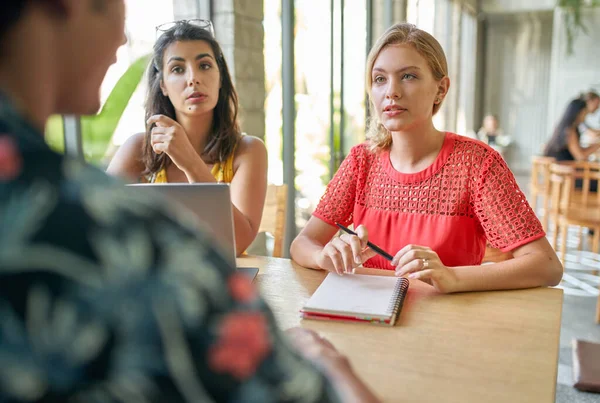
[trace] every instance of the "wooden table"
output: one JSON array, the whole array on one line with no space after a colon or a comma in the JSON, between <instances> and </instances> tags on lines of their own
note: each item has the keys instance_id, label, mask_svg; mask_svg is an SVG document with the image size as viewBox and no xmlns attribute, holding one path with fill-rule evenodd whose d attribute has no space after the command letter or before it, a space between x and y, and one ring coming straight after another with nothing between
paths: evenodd
<instances>
[{"instance_id":1,"label":"wooden table","mask_svg":"<svg viewBox=\"0 0 600 403\"><path fill-rule=\"evenodd\" d=\"M349 357L355 370L385 402L533 402L537 403L554 402L557 373L559 339L562 305L562 290L545 288L514 291L480 292L446 295L439 294L430 286L419 281L412 281L402 312L394 328L373 325L303 320L299 317L299 310L325 277L325 273L300 267L289 260L263 257L246 257L238 259L238 266L251 266L260 268L257 280L261 293L273 310L281 326L287 328L299 325L319 332ZM362 270L369 274L387 273L379 270Z\"/></svg>"}]
</instances>

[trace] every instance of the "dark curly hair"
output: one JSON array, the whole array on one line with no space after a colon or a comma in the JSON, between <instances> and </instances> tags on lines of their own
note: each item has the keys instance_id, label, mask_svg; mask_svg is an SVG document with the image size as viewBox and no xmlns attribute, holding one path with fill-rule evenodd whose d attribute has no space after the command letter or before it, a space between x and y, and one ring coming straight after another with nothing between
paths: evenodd
<instances>
[{"instance_id":1,"label":"dark curly hair","mask_svg":"<svg viewBox=\"0 0 600 403\"><path fill-rule=\"evenodd\" d=\"M214 113L213 125L208 142L203 151L203 155L209 163L223 162L231 155L237 142L241 135L241 131L238 121L238 97L226 62L219 44L210 31L184 21L180 21L173 27L162 34L157 40L154 46L154 55L148 69L148 91L146 99L146 119L157 114L162 114L176 120L175 110L169 98L163 95L160 85L163 75L163 57L165 51L173 42L202 40L209 44L214 52L221 79L221 87ZM151 132L153 124L146 129L142 159L145 168L143 175L156 173L168 165L170 159L165 153L157 154L153 151L151 140Z\"/></svg>"}]
</instances>

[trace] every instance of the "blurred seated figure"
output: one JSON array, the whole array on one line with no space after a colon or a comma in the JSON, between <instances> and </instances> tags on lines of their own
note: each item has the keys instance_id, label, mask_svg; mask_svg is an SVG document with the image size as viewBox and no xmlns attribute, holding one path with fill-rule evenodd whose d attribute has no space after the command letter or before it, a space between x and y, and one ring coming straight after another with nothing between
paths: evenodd
<instances>
[{"instance_id":1,"label":"blurred seated figure","mask_svg":"<svg viewBox=\"0 0 600 403\"><path fill-rule=\"evenodd\" d=\"M493 115L486 115L483 121L483 125L480 129L477 134L478 139L489 145L497 151L503 156L506 149L512 142L511 138L503 133L502 129L500 129L497 117Z\"/></svg>"},{"instance_id":2,"label":"blurred seated figure","mask_svg":"<svg viewBox=\"0 0 600 403\"><path fill-rule=\"evenodd\" d=\"M567 107L552 136L546 146L544 153L545 156L554 157L558 161L585 161L590 160L593 155L600 150L600 143L596 143L588 146L582 146L581 141L582 135L580 129L582 123L589 111L587 104L583 99L578 98L571 101ZM598 188L598 181L592 180L590 183L590 191L596 192ZM577 179L575 183L576 188L582 188L583 184L582 179Z\"/></svg>"},{"instance_id":3,"label":"blurred seated figure","mask_svg":"<svg viewBox=\"0 0 600 403\"><path fill-rule=\"evenodd\" d=\"M580 124L578 129L581 134L580 143L585 147L594 145L600 142L600 95L594 91L588 91L580 96L581 100L585 101L586 105L587 113L584 121ZM597 160L600 156L595 153L588 158L591 160Z\"/></svg>"}]
</instances>

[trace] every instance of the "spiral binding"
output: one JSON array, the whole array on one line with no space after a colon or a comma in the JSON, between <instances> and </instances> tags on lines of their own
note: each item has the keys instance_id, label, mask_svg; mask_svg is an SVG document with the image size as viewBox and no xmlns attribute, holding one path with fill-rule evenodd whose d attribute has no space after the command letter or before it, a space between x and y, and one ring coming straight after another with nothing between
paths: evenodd
<instances>
[{"instance_id":1,"label":"spiral binding","mask_svg":"<svg viewBox=\"0 0 600 403\"><path fill-rule=\"evenodd\" d=\"M409 286L409 280L405 278L399 278L394 288L394 292L391 299L386 311L389 316L390 314L391 321L390 325L393 325L399 312L401 311Z\"/></svg>"}]
</instances>

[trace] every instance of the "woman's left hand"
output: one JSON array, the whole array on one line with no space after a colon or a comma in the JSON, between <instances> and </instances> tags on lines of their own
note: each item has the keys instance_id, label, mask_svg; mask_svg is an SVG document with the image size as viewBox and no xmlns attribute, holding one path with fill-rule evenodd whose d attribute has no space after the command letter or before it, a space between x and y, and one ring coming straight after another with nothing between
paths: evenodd
<instances>
[{"instance_id":1,"label":"woman's left hand","mask_svg":"<svg viewBox=\"0 0 600 403\"><path fill-rule=\"evenodd\" d=\"M392 261L392 265L396 267L395 276L402 277L406 276L410 279L418 279L429 283L436 288L439 292L450 293L456 290L458 281L454 272L442 263L437 253L430 248L422 246L411 245L407 245L396 254Z\"/></svg>"}]
</instances>

